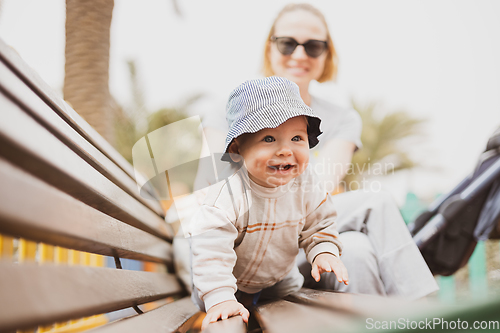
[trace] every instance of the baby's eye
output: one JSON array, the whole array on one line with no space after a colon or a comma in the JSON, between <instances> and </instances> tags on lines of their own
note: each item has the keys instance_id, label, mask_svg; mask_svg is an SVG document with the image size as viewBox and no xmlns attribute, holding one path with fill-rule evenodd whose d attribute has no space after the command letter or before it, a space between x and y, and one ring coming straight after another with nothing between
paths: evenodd
<instances>
[{"instance_id":1,"label":"baby's eye","mask_svg":"<svg viewBox=\"0 0 500 333\"><path fill-rule=\"evenodd\" d=\"M300 141L303 139L298 135L294 137L293 136L292 141Z\"/></svg>"},{"instance_id":2,"label":"baby's eye","mask_svg":"<svg viewBox=\"0 0 500 333\"><path fill-rule=\"evenodd\" d=\"M270 136L266 136L263 140L265 142L273 142L275 141L274 137Z\"/></svg>"}]
</instances>

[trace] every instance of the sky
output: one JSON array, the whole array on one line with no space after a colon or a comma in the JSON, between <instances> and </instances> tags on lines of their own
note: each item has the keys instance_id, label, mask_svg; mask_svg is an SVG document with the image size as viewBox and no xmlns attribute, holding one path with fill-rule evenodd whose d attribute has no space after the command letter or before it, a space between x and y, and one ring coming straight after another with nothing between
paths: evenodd
<instances>
[{"instance_id":1,"label":"sky","mask_svg":"<svg viewBox=\"0 0 500 333\"><path fill-rule=\"evenodd\" d=\"M335 84L314 85L311 89L317 94L347 106L351 98L361 103L379 102L382 113L404 109L415 117L427 119L422 137L403 147L423 166L383 179L383 188L389 190L401 205L407 191L412 191L427 199L448 191L471 172L490 135L500 126L500 14L500 0L436 0L432 1L366 0L338 1L308 1L321 10L326 17L340 60L339 77ZM288 1L177 0L181 15L176 15L171 0L117 0L115 5L111 30L110 73L110 90L119 103L125 106L131 104L131 89L126 61L136 60L139 78L144 93L145 107L149 110L178 105L197 93L203 93L205 98L190 109L192 113L202 115L223 104L232 89L245 80L260 77L263 46L274 17ZM64 76L64 48L65 0L3 0L0 10L0 38L13 47L21 56L51 87L61 94Z\"/></svg>"}]
</instances>

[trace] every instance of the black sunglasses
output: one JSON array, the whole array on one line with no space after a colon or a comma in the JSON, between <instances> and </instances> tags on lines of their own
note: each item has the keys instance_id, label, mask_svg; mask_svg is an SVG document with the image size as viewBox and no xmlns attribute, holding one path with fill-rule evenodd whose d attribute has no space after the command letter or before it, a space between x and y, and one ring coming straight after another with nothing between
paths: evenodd
<instances>
[{"instance_id":1,"label":"black sunglasses","mask_svg":"<svg viewBox=\"0 0 500 333\"><path fill-rule=\"evenodd\" d=\"M320 56L327 48L327 42L318 40L309 40L302 44L298 43L294 38L288 37L276 37L271 37L271 41L275 42L280 53L284 55L291 55L294 51L298 45L302 45L306 53L309 57L316 58Z\"/></svg>"}]
</instances>

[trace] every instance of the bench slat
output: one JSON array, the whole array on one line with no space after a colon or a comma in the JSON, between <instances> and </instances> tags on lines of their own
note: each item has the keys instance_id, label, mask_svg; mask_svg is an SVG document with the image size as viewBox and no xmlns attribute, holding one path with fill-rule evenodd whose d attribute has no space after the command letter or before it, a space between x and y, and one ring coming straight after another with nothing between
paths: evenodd
<instances>
[{"instance_id":1,"label":"bench slat","mask_svg":"<svg viewBox=\"0 0 500 333\"><path fill-rule=\"evenodd\" d=\"M38 177L91 206L126 223L166 239L172 239L173 232L162 218L118 187L82 159L4 95L0 93L0 108L2 112L0 116L0 154Z\"/></svg>"},{"instance_id":2,"label":"bench slat","mask_svg":"<svg viewBox=\"0 0 500 333\"><path fill-rule=\"evenodd\" d=\"M16 104L23 105L24 110L39 121L50 131L82 158L129 194L133 196L154 211L159 215L163 215L163 211L159 203L155 200L148 200L139 195L138 187L134 180L96 148L86 140L72 128L43 101L31 90L4 64L0 61L0 88L9 94L12 98L16 100Z\"/></svg>"},{"instance_id":3,"label":"bench slat","mask_svg":"<svg viewBox=\"0 0 500 333\"><path fill-rule=\"evenodd\" d=\"M294 303L284 300L280 300L271 303L259 306L256 310L256 317L265 332L274 333L283 333L324 332L359 332L360 319L343 313L330 311L325 309Z\"/></svg>"},{"instance_id":4,"label":"bench slat","mask_svg":"<svg viewBox=\"0 0 500 333\"><path fill-rule=\"evenodd\" d=\"M403 309L407 312L409 310L417 312L425 305L415 302L411 303L402 299L383 297L372 295L364 295L348 293L335 292L316 290L303 288L298 292L296 292L286 297L287 300L294 302L321 307L332 310L359 316L362 317L381 318L394 315L395 313L399 313Z\"/></svg>"},{"instance_id":5,"label":"bench slat","mask_svg":"<svg viewBox=\"0 0 500 333\"><path fill-rule=\"evenodd\" d=\"M75 111L48 86L33 69L28 66L20 57L17 52L8 46L4 41L0 39L0 60L6 64L19 78L43 100L73 128L116 164L133 179L135 179L135 175L133 167L96 131Z\"/></svg>"},{"instance_id":6,"label":"bench slat","mask_svg":"<svg viewBox=\"0 0 500 333\"><path fill-rule=\"evenodd\" d=\"M183 291L175 276L167 274L146 272L131 271L97 267L73 266L38 265L24 264L20 265L0 262L0 294L2 298L0 305L0 332L6 332L16 329L21 329L84 317L117 310L136 305L154 301Z\"/></svg>"},{"instance_id":7,"label":"bench slat","mask_svg":"<svg viewBox=\"0 0 500 333\"><path fill-rule=\"evenodd\" d=\"M111 256L117 255L124 258L150 261L171 264L171 245L163 240L119 221L81 202L0 158L0 184L9 191L0 191L0 233L28 239L77 250Z\"/></svg>"},{"instance_id":8,"label":"bench slat","mask_svg":"<svg viewBox=\"0 0 500 333\"><path fill-rule=\"evenodd\" d=\"M199 312L198 308L194 305L189 297L185 297L185 298L163 306L140 315L120 320L92 330L92 333L135 333L139 332L156 333L161 333L176 332L178 328L190 318Z\"/></svg>"}]
</instances>

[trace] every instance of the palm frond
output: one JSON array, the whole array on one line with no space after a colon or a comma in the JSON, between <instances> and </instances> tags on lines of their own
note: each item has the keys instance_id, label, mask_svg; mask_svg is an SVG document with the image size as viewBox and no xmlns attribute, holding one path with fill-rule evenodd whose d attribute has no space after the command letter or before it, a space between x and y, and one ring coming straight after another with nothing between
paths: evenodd
<instances>
[{"instance_id":1,"label":"palm frond","mask_svg":"<svg viewBox=\"0 0 500 333\"><path fill-rule=\"evenodd\" d=\"M362 104L356 100L352 100L352 106L360 114L363 124L363 128L361 136L361 140L363 144L363 148L356 152L352 160L353 167L344 180L350 189L357 187L348 185L353 182L359 182L362 176L369 176L367 170L374 170L374 167L381 166L385 172L390 169L391 173L401 170L408 169L418 166L418 163L411 158L409 152L411 146L404 145L408 138L417 138L422 136L425 119L417 118L412 117L409 113L403 110L398 110L391 112L386 111L381 103L373 102Z\"/></svg>"}]
</instances>

